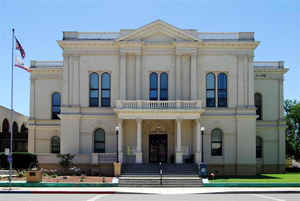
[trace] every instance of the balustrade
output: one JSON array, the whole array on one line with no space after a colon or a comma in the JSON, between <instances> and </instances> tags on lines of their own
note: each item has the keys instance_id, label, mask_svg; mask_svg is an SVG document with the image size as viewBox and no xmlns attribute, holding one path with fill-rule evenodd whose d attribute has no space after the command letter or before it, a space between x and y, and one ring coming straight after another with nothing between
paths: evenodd
<instances>
[{"instance_id":1,"label":"balustrade","mask_svg":"<svg viewBox=\"0 0 300 201\"><path fill-rule=\"evenodd\" d=\"M199 100L194 100L186 101L178 100L162 101L142 100L138 100L134 101L130 100L118 100L116 106L117 104L117 109L140 109L167 110L182 109L186 110L191 109L200 109L201 105L201 101Z\"/></svg>"}]
</instances>

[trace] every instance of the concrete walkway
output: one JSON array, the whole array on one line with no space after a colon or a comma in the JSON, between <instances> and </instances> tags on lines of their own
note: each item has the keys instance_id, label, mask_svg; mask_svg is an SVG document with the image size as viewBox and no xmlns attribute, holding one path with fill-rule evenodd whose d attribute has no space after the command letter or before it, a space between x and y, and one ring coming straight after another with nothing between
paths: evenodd
<instances>
[{"instance_id":1,"label":"concrete walkway","mask_svg":"<svg viewBox=\"0 0 300 201\"><path fill-rule=\"evenodd\" d=\"M288 193L286 192L295 193L300 193L300 188L292 188L288 187L280 188L274 188L266 187L258 188L254 187L252 188L246 187L248 188L239 187L241 188L232 187L228 188L216 187L209 187L187 188L131 188L121 187L89 188L78 188L74 187L70 188L50 188L52 187L44 188L21 188L13 187L10 191L9 188L1 188L0 193L50 193L54 194L65 193L63 194L70 193L76 193L109 194L118 193L129 194L133 193L138 194L138 193L145 194L194 194L217 193L264 193L268 192L273 193Z\"/></svg>"}]
</instances>

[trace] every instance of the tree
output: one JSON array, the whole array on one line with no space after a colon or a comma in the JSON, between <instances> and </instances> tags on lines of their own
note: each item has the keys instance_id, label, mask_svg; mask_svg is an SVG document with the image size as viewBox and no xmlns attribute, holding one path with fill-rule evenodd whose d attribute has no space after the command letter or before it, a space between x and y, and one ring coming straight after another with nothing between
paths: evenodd
<instances>
[{"instance_id":1,"label":"tree","mask_svg":"<svg viewBox=\"0 0 300 201\"><path fill-rule=\"evenodd\" d=\"M286 118L287 127L286 134L286 151L288 156L293 156L297 159L300 159L300 128L299 130L300 122L300 103L295 100L285 100L284 104L283 106L286 114L285 118Z\"/></svg>"}]
</instances>

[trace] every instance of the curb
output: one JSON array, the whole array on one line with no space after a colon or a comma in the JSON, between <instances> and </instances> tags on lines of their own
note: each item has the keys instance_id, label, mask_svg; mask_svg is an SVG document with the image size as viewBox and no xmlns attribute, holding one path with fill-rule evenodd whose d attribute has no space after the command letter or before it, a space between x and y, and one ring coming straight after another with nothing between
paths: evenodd
<instances>
[{"instance_id":1,"label":"curb","mask_svg":"<svg viewBox=\"0 0 300 201\"><path fill-rule=\"evenodd\" d=\"M11 187L118 187L118 184L116 183L104 183L106 184L100 183L56 183L52 182L38 183L33 183L19 182L15 182L11 184ZM10 187L9 183L7 182L2 182L4 183L0 183L0 187Z\"/></svg>"},{"instance_id":2,"label":"curb","mask_svg":"<svg viewBox=\"0 0 300 201\"><path fill-rule=\"evenodd\" d=\"M233 191L219 192L203 193L201 194L270 194L268 193L273 194L288 194L286 193L300 194L300 188L299 191L287 190L289 191Z\"/></svg>"},{"instance_id":3,"label":"curb","mask_svg":"<svg viewBox=\"0 0 300 201\"><path fill-rule=\"evenodd\" d=\"M204 182L203 187L300 187L300 183L205 183Z\"/></svg>"},{"instance_id":4,"label":"curb","mask_svg":"<svg viewBox=\"0 0 300 201\"><path fill-rule=\"evenodd\" d=\"M7 190L5 191L0 191L0 194L4 193L5 194L37 194L115 194L118 192L112 191L24 191L10 190L12 191Z\"/></svg>"}]
</instances>

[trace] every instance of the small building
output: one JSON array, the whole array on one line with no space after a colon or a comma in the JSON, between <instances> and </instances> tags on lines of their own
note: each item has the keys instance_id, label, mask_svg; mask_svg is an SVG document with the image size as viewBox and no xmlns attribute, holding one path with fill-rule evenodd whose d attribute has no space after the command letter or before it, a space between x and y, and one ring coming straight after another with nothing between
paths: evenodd
<instances>
[{"instance_id":1,"label":"small building","mask_svg":"<svg viewBox=\"0 0 300 201\"><path fill-rule=\"evenodd\" d=\"M30 114L28 144L29 151L38 154L40 165L52 166L58 163L56 153L69 153L76 154L75 162L83 166L99 165L113 162L118 157L122 163L199 163L203 160L210 170L216 170L225 175L253 175L259 172L283 172L285 165L285 122L283 118L283 85L284 75L287 71L282 61L254 61L254 52L259 43L255 38L253 32L237 32L223 33L199 32L194 29L181 29L160 20L151 23L136 29L122 29L118 32L63 32L63 38L57 41L63 52L63 61L31 61ZM200 129L204 129L203 143ZM116 128L120 131L117 138Z\"/></svg>"},{"instance_id":2,"label":"small building","mask_svg":"<svg viewBox=\"0 0 300 201\"><path fill-rule=\"evenodd\" d=\"M27 152L28 148L27 149L28 143L28 135L27 122L28 118L24 115L20 113L16 112L14 112L13 116L14 121L12 126L13 130L13 152ZM10 148L11 128L10 126L12 121L11 120L11 110L5 107L1 106L0 107L0 152L4 152L6 148Z\"/></svg>"}]
</instances>

